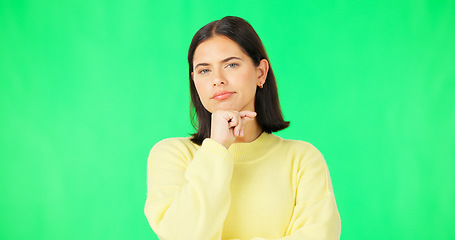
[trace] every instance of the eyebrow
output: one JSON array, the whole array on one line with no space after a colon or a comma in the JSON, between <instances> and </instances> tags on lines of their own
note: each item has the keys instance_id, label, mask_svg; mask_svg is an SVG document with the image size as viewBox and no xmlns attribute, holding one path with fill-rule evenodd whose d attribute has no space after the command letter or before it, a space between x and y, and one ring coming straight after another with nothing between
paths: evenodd
<instances>
[{"instance_id":1,"label":"eyebrow","mask_svg":"<svg viewBox=\"0 0 455 240\"><path fill-rule=\"evenodd\" d=\"M244 60L238 57L236 57L232 56L234 57L229 57L221 61L221 63L224 63L234 59L239 60ZM211 64L205 63L201 63L197 64L194 68L195 69L200 66L208 66Z\"/></svg>"}]
</instances>

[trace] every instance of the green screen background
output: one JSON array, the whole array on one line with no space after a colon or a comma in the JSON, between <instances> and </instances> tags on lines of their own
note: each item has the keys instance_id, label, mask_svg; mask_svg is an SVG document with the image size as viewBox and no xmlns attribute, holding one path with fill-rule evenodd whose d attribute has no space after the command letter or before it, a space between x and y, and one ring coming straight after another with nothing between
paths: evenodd
<instances>
[{"instance_id":1,"label":"green screen background","mask_svg":"<svg viewBox=\"0 0 455 240\"><path fill-rule=\"evenodd\" d=\"M393 1L303 1L289 2L269 1L230 1L220 2L196 1L76 1L0 0L0 7L0 170L1 205L0 224L0 239L157 239L143 213L146 194L146 163L149 150L160 139L187 135L193 132L189 117L189 98L186 53L193 34L203 25L227 15L241 16L250 22L257 31L267 49L278 83L280 98L285 119L291 121L291 127L276 134L282 137L307 141L316 146L324 155L330 171L342 223L341 239L454 239L455 187L455 1Z\"/></svg>"}]
</instances>

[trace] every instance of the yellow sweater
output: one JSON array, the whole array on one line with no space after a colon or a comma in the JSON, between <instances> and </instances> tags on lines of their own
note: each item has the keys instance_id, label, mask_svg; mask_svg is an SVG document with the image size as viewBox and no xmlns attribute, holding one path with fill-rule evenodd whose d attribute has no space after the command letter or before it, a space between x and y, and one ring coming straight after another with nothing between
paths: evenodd
<instances>
[{"instance_id":1,"label":"yellow sweater","mask_svg":"<svg viewBox=\"0 0 455 240\"><path fill-rule=\"evenodd\" d=\"M204 240L237 239L248 240L281 239L290 240L339 239L341 225L328 170L324 158L316 148L307 142L292 140L285 140L272 134L263 133L251 143L234 143L228 149L212 139L205 139L201 146L194 144L187 138L172 138L161 141L153 147L148 158L147 179L148 192L145 207L145 214L151 227L161 240Z\"/></svg>"}]
</instances>

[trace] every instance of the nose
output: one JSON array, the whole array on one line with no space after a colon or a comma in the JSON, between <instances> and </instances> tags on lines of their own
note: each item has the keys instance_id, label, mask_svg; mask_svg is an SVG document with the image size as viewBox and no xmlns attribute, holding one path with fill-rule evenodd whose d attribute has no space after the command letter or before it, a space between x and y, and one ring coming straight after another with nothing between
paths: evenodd
<instances>
[{"instance_id":1,"label":"nose","mask_svg":"<svg viewBox=\"0 0 455 240\"><path fill-rule=\"evenodd\" d=\"M220 70L216 70L218 71L214 71L213 78L213 85L214 87L218 85L219 87L219 85L223 85L227 84L227 81L222 71Z\"/></svg>"}]
</instances>

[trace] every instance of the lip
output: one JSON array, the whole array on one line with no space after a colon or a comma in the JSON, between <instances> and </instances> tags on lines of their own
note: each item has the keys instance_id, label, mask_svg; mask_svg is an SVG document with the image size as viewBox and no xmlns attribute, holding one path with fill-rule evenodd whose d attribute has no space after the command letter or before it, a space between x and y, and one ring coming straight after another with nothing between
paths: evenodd
<instances>
[{"instance_id":1,"label":"lip","mask_svg":"<svg viewBox=\"0 0 455 240\"><path fill-rule=\"evenodd\" d=\"M235 93L233 92L225 91L221 91L216 93L212 96L212 99L217 100L224 100L228 98Z\"/></svg>"}]
</instances>

